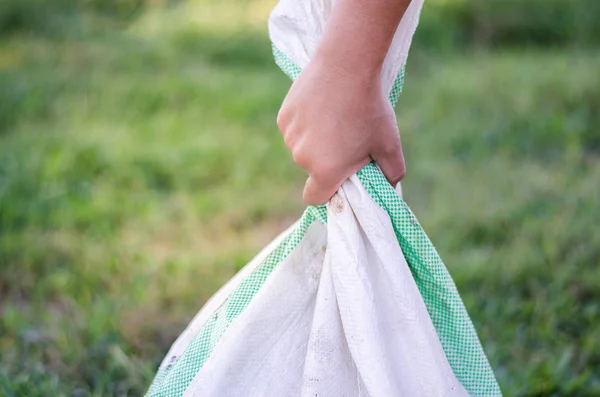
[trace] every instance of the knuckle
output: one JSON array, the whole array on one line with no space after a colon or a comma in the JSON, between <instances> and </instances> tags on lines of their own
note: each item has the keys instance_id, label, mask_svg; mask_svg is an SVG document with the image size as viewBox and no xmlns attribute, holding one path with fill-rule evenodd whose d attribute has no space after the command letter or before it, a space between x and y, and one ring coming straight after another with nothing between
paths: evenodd
<instances>
[{"instance_id":1,"label":"knuckle","mask_svg":"<svg viewBox=\"0 0 600 397\"><path fill-rule=\"evenodd\" d=\"M277 125L281 132L285 132L286 127L287 125L288 113L287 108L283 104L278 114L276 120Z\"/></svg>"},{"instance_id":2,"label":"knuckle","mask_svg":"<svg viewBox=\"0 0 600 397\"><path fill-rule=\"evenodd\" d=\"M293 137L294 135L288 131L286 131L286 132L282 134L284 139L284 144L290 149L291 149L295 146L293 146L294 141Z\"/></svg>"},{"instance_id":3,"label":"knuckle","mask_svg":"<svg viewBox=\"0 0 600 397\"><path fill-rule=\"evenodd\" d=\"M338 168L334 164L322 162L323 163L315 164L313 165L311 175L316 179L323 182L328 182L333 181L337 179Z\"/></svg>"},{"instance_id":4,"label":"knuckle","mask_svg":"<svg viewBox=\"0 0 600 397\"><path fill-rule=\"evenodd\" d=\"M294 162L301 167L306 169L308 164L308 159L303 150L292 150L292 157Z\"/></svg>"}]
</instances>

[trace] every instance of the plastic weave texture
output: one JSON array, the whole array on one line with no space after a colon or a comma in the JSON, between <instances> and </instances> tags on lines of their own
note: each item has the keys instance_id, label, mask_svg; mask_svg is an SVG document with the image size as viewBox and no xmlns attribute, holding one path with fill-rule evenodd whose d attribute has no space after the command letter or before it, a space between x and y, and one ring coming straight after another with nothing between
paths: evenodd
<instances>
[{"instance_id":1,"label":"plastic weave texture","mask_svg":"<svg viewBox=\"0 0 600 397\"><path fill-rule=\"evenodd\" d=\"M437 252L410 209L388 182L375 164L370 163L357 173L358 178L376 203L386 210L391 219L395 234L429 313L448 361L456 377L472 396L501 396L501 392L461 298L451 277ZM325 206L307 207L297 226L291 232L250 275L246 277L211 316L194 338L185 351L176 361L158 372L147 394L148 397L178 397L182 396L234 319L241 314L273 271L301 242L309 226L314 222L327 223L327 211ZM273 51L276 63L290 78L295 79L302 71L283 53L273 46ZM404 83L404 66L395 81L389 97L394 106Z\"/></svg>"}]
</instances>

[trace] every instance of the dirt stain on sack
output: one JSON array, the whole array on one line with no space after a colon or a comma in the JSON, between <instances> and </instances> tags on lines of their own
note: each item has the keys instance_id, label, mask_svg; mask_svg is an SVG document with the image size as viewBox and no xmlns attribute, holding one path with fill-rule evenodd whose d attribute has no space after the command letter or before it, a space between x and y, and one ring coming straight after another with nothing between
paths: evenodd
<instances>
[{"instance_id":1,"label":"dirt stain on sack","mask_svg":"<svg viewBox=\"0 0 600 397\"><path fill-rule=\"evenodd\" d=\"M331 199L329 205L331 210L337 215L339 215L343 212L344 208L344 204L342 199L340 198L338 193L335 193L333 197Z\"/></svg>"}]
</instances>

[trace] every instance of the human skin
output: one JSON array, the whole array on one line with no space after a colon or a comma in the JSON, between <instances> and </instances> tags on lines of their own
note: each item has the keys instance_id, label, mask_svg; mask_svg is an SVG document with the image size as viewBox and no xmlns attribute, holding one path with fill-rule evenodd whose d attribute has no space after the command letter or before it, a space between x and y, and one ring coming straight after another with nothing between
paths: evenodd
<instances>
[{"instance_id":1,"label":"human skin","mask_svg":"<svg viewBox=\"0 0 600 397\"><path fill-rule=\"evenodd\" d=\"M383 63L397 28L411 0L336 0L312 59L292 85L282 104L277 120L286 145L291 151L294 161L309 174L303 193L303 199L307 204L316 205L325 203L331 198L346 179L373 160L378 164L389 182L394 185L404 177L406 170L395 114L382 89L381 76Z\"/></svg>"}]
</instances>

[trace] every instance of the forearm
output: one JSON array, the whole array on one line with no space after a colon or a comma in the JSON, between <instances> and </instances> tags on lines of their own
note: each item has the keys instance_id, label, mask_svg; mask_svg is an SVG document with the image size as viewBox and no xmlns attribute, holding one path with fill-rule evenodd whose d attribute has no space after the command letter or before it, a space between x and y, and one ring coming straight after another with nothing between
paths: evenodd
<instances>
[{"instance_id":1,"label":"forearm","mask_svg":"<svg viewBox=\"0 0 600 397\"><path fill-rule=\"evenodd\" d=\"M394 186L405 174L404 160L394 110L381 89L381 75L382 67L395 33L411 0L336 0L315 53L293 84L278 114L278 125L282 132L286 146L291 150L295 162L309 174L303 194L304 200L310 205L323 204L332 197L346 179L370 162L375 160L390 183Z\"/></svg>"},{"instance_id":2,"label":"forearm","mask_svg":"<svg viewBox=\"0 0 600 397\"><path fill-rule=\"evenodd\" d=\"M411 0L337 0L327 23L315 55L315 61L327 63L327 67L335 68L338 72L358 77L372 78L379 74L397 28Z\"/></svg>"}]
</instances>

